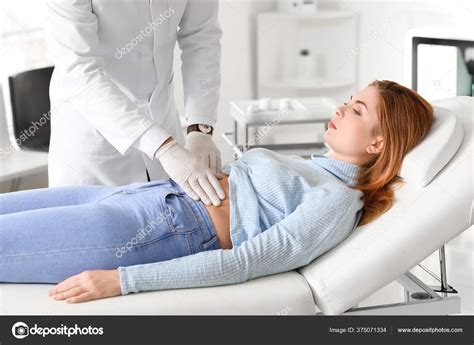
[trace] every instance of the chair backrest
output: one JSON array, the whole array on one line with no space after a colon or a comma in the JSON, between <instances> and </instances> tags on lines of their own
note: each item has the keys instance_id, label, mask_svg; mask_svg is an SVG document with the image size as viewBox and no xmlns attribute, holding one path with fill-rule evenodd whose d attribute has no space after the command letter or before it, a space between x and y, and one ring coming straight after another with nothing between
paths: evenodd
<instances>
[{"instance_id":1,"label":"chair backrest","mask_svg":"<svg viewBox=\"0 0 474 345\"><path fill-rule=\"evenodd\" d=\"M52 74L54 67L48 67L19 73L8 78L13 128L14 136L21 140L21 147L48 152L49 149L50 133L50 110L49 87Z\"/></svg>"}]
</instances>

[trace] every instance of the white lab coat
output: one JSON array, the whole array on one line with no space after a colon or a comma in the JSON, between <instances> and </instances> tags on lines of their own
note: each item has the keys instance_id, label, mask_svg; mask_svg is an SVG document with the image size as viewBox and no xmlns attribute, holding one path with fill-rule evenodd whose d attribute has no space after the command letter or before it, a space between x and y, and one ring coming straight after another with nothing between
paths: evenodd
<instances>
[{"instance_id":1,"label":"white lab coat","mask_svg":"<svg viewBox=\"0 0 474 345\"><path fill-rule=\"evenodd\" d=\"M50 89L51 109L51 134L49 158L49 187L72 185L95 184L118 186L146 180L146 168L152 180L168 177L158 160L152 158L157 148L171 135L181 144L185 143L173 95L173 51L177 41L182 51L181 57L186 118L188 124L199 123L215 125L220 82L221 31L217 21L218 0L45 0L50 14L44 24L49 51L55 63Z\"/></svg>"}]
</instances>

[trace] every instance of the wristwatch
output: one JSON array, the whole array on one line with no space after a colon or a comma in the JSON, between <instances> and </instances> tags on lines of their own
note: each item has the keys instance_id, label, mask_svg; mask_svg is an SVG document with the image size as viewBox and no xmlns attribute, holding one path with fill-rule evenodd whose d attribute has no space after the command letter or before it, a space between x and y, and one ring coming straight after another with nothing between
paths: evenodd
<instances>
[{"instance_id":1,"label":"wristwatch","mask_svg":"<svg viewBox=\"0 0 474 345\"><path fill-rule=\"evenodd\" d=\"M193 131L198 131L207 134L212 135L213 133L213 127L208 125L202 124L192 124L187 127L187 134Z\"/></svg>"}]
</instances>

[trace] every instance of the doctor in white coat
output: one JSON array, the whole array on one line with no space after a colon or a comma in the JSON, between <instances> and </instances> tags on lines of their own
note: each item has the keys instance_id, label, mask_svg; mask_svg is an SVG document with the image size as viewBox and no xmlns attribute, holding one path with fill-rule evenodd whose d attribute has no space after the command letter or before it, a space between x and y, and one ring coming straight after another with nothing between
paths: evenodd
<instances>
[{"instance_id":1,"label":"doctor in white coat","mask_svg":"<svg viewBox=\"0 0 474 345\"><path fill-rule=\"evenodd\" d=\"M225 195L214 174L221 170L220 152L212 140L213 127L215 123L220 84L221 30L217 22L218 0L45 0L49 14L44 24L49 51L55 64L50 88L51 110L51 134L49 158L49 187L72 185L95 184L118 186L147 180L147 170L151 180L171 177L194 199L218 206ZM181 54L186 120L188 125L185 140L181 127L173 96L173 52L177 41L182 52Z\"/></svg>"}]
</instances>

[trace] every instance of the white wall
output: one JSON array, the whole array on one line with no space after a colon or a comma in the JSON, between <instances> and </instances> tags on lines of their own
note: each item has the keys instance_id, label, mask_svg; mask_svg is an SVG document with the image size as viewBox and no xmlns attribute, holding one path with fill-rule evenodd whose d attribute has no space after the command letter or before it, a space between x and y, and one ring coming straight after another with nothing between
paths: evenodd
<instances>
[{"instance_id":1,"label":"white wall","mask_svg":"<svg viewBox=\"0 0 474 345\"><path fill-rule=\"evenodd\" d=\"M321 0L321 6L331 8L351 9L357 12L359 17L359 81L358 88L364 87L371 81L375 79L386 79L393 80L408 86L409 82L406 77L405 70L405 35L408 30L419 27L435 25L458 25L470 22L470 32L474 34L474 2L466 0L458 1L415 1L401 0L393 1L383 0L361 1Z\"/></svg>"},{"instance_id":2,"label":"white wall","mask_svg":"<svg viewBox=\"0 0 474 345\"><path fill-rule=\"evenodd\" d=\"M233 153L220 136L224 131L233 131L233 123L229 112L231 100L247 99L256 98L256 17L258 13L272 10L276 8L276 0L219 0L219 21L223 34L221 41L222 47L222 69L221 73L222 81L220 92L220 100L218 108L218 119L216 125L214 137L218 146L222 148L223 161L230 161ZM175 52L175 98L180 115L184 117L182 87L182 76L180 70L179 48Z\"/></svg>"}]
</instances>

